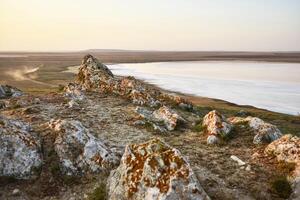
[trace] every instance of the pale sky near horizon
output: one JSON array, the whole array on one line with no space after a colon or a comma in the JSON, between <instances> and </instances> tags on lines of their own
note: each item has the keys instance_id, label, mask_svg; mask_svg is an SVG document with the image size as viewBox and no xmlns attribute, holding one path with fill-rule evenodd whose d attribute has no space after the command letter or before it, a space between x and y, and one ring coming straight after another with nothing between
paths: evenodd
<instances>
[{"instance_id":1,"label":"pale sky near horizon","mask_svg":"<svg viewBox=\"0 0 300 200\"><path fill-rule=\"evenodd\" d=\"M35 0L0 0L0 51L12 51L16 50L41 51L100 49L162 50L204 50L212 51L216 50L227 51L300 51L300 0L186 0L71 0L51 0L47 1Z\"/></svg>"}]
</instances>

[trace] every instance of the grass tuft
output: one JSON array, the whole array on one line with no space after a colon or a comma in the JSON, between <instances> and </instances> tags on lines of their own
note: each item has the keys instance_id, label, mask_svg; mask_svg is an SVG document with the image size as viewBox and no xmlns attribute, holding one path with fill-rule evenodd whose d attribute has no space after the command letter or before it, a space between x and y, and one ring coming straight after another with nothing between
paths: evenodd
<instances>
[{"instance_id":1,"label":"grass tuft","mask_svg":"<svg viewBox=\"0 0 300 200\"><path fill-rule=\"evenodd\" d=\"M279 197L284 198L289 198L290 194L291 196L292 190L291 186L290 184L286 177L280 177L276 178L276 179L272 181L272 185L271 185L273 190L277 193Z\"/></svg>"}]
</instances>

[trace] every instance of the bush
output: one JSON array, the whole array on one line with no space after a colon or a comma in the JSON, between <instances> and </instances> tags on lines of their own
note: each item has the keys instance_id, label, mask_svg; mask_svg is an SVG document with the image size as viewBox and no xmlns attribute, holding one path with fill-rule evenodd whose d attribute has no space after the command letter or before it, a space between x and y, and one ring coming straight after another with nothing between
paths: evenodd
<instances>
[{"instance_id":1,"label":"bush","mask_svg":"<svg viewBox=\"0 0 300 200\"><path fill-rule=\"evenodd\" d=\"M286 178L287 177L279 177L274 180L273 179L272 185L272 189L277 193L279 197L284 198L285 198L285 199L289 197L292 192L292 190L291 186L289 182Z\"/></svg>"}]
</instances>

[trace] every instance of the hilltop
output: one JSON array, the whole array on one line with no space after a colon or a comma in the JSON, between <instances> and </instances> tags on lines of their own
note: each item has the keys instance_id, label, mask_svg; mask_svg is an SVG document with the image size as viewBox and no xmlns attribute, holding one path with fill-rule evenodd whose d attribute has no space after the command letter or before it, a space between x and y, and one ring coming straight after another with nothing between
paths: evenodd
<instances>
[{"instance_id":1,"label":"hilltop","mask_svg":"<svg viewBox=\"0 0 300 200\"><path fill-rule=\"evenodd\" d=\"M0 143L3 148L0 151L0 183L0 198L7 199L145 199L210 199L274 199L299 198L300 156L300 139L296 136L300 131L300 121L299 117L274 113L250 107L242 107L222 101L187 96L173 93L145 83L132 77L117 77L102 63L90 55L86 55L82 60L79 72L76 77L58 91L54 88L49 92L23 92L11 86L0 86L0 101Z\"/></svg>"}]
</instances>

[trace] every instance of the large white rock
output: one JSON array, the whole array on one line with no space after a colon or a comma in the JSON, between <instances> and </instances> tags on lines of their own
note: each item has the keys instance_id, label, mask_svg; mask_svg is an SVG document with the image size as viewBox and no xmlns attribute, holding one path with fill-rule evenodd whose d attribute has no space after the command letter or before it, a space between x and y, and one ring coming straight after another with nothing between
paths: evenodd
<instances>
[{"instance_id":1,"label":"large white rock","mask_svg":"<svg viewBox=\"0 0 300 200\"><path fill-rule=\"evenodd\" d=\"M36 133L32 132L30 125L21 121L9 119L2 116L0 116L0 176L13 177L19 179L27 179L31 178L35 176L42 163L41 147L40 140Z\"/></svg>"},{"instance_id":2,"label":"large white rock","mask_svg":"<svg viewBox=\"0 0 300 200\"><path fill-rule=\"evenodd\" d=\"M108 180L108 195L110 200L125 200L129 199L140 200L150 200L154 199L159 200L179 200L183 199L190 200L205 200L210 199L200 185L193 171L188 163L177 149L172 148L165 143L157 139L156 139L140 144L132 144L127 146L120 165L116 170L112 171Z\"/></svg>"},{"instance_id":3,"label":"large white rock","mask_svg":"<svg viewBox=\"0 0 300 200\"><path fill-rule=\"evenodd\" d=\"M55 142L55 150L60 159L62 170L65 174L70 175L79 175L83 174L87 172L91 172L95 173L100 171L104 169L110 169L114 166L118 164L119 158L100 140L91 134L89 132L79 121L73 120L51 120L49 127L58 133Z\"/></svg>"},{"instance_id":4,"label":"large white rock","mask_svg":"<svg viewBox=\"0 0 300 200\"><path fill-rule=\"evenodd\" d=\"M280 138L282 135L281 131L274 125L271 124L266 122L259 118L250 116L246 118L238 117L229 118L228 120L233 124L246 123L250 126L249 127L253 129L255 135L253 141L254 145L255 144L269 143L275 140Z\"/></svg>"},{"instance_id":5,"label":"large white rock","mask_svg":"<svg viewBox=\"0 0 300 200\"><path fill-rule=\"evenodd\" d=\"M207 143L210 144L215 144L219 142L221 138L227 137L230 133L233 127L229 122L227 122L226 118L221 114L215 110L214 110L210 112L203 118L202 126L205 127L208 134Z\"/></svg>"},{"instance_id":6,"label":"large white rock","mask_svg":"<svg viewBox=\"0 0 300 200\"><path fill-rule=\"evenodd\" d=\"M265 122L259 118L255 117L248 117L249 125L254 131L256 135L254 136L253 143L256 144L260 144L266 142L268 143L273 141L281 137L282 135L281 131L274 125Z\"/></svg>"}]
</instances>

